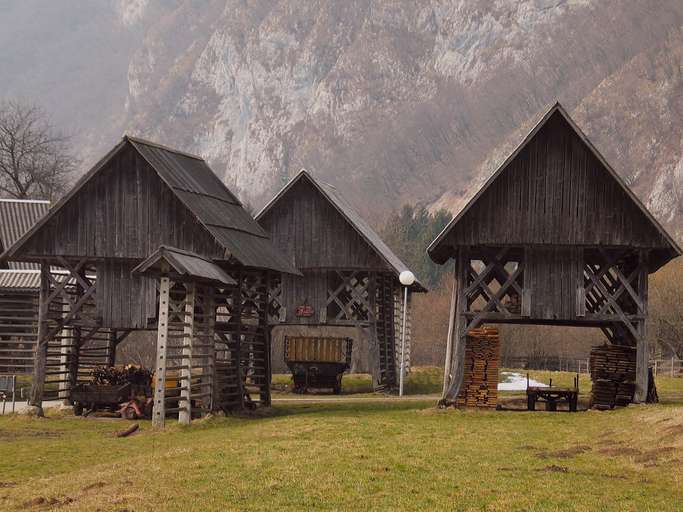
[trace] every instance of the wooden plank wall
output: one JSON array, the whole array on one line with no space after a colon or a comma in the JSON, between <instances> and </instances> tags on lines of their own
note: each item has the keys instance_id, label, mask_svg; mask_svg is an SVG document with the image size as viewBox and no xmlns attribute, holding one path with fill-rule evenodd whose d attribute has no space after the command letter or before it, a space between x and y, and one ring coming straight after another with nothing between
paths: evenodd
<instances>
[{"instance_id":1,"label":"wooden plank wall","mask_svg":"<svg viewBox=\"0 0 683 512\"><path fill-rule=\"evenodd\" d=\"M526 249L526 258L524 270L524 287L530 291L530 317L535 319L556 320L573 320L577 318L577 287L583 284L583 253L580 248L535 247Z\"/></svg>"},{"instance_id":2,"label":"wooden plank wall","mask_svg":"<svg viewBox=\"0 0 683 512\"><path fill-rule=\"evenodd\" d=\"M387 265L333 206L306 180L300 180L288 191L287 200L278 202L260 221L261 225L270 233L274 244L292 258L296 267L301 270L317 268L337 268L387 270Z\"/></svg>"},{"instance_id":3,"label":"wooden plank wall","mask_svg":"<svg viewBox=\"0 0 683 512\"><path fill-rule=\"evenodd\" d=\"M102 327L125 329L147 328L147 318L155 318L157 313L156 296L156 286L157 280L130 274L136 263L124 260L113 260L107 259L97 263L97 287L96 300L98 312L102 317Z\"/></svg>"},{"instance_id":4,"label":"wooden plank wall","mask_svg":"<svg viewBox=\"0 0 683 512\"><path fill-rule=\"evenodd\" d=\"M523 245L532 244L655 247L669 247L668 243L560 115L556 113L517 156L455 226L450 235L450 242L456 245Z\"/></svg>"},{"instance_id":5,"label":"wooden plank wall","mask_svg":"<svg viewBox=\"0 0 683 512\"><path fill-rule=\"evenodd\" d=\"M144 259L161 245L165 244L199 253L209 257L223 258L223 250L135 150L129 147L123 150L96 176L81 189L29 242L23 254L51 256L52 255Z\"/></svg>"},{"instance_id":6,"label":"wooden plank wall","mask_svg":"<svg viewBox=\"0 0 683 512\"><path fill-rule=\"evenodd\" d=\"M327 297L327 271L323 270L306 270L303 277L286 274L282 274L282 291L281 302L286 309L286 320L282 323L307 325L325 323L321 321L321 311L326 311ZM296 317L296 307L304 304L310 304L314 309L314 313L312 317Z\"/></svg>"}]
</instances>

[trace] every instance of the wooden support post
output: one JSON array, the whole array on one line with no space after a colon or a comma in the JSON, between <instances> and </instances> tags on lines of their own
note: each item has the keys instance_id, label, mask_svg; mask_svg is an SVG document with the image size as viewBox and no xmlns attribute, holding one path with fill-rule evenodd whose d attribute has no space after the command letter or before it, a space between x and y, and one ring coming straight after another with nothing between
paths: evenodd
<instances>
[{"instance_id":1,"label":"wooden support post","mask_svg":"<svg viewBox=\"0 0 683 512\"><path fill-rule=\"evenodd\" d=\"M81 327L76 326L72 328L71 353L67 366L68 368L67 377L69 388L72 389L78 384L78 370L80 362L80 351L82 343L82 331Z\"/></svg>"},{"instance_id":2,"label":"wooden support post","mask_svg":"<svg viewBox=\"0 0 683 512\"><path fill-rule=\"evenodd\" d=\"M40 274L39 308L38 315L38 325L37 340L35 352L33 376L29 401L29 405L34 408L35 415L43 416L42 401L43 397L46 373L48 341L47 333L48 331L48 308L49 304L48 300L50 289L50 283L48 274L50 272L48 263L41 263Z\"/></svg>"},{"instance_id":3,"label":"wooden support post","mask_svg":"<svg viewBox=\"0 0 683 512\"><path fill-rule=\"evenodd\" d=\"M449 323L447 337L446 354L444 364L444 374L443 381L442 398L445 398L450 383L452 359L453 344L455 320L457 304L458 290L458 260L454 261L453 281L451 299L449 313Z\"/></svg>"},{"instance_id":4,"label":"wooden support post","mask_svg":"<svg viewBox=\"0 0 683 512\"><path fill-rule=\"evenodd\" d=\"M377 289L376 284L377 276L374 272L370 272L368 278L368 318L369 322L368 337L368 347L369 361L372 377L372 381L373 389L376 390L380 388L382 383L382 373L378 332L376 309L376 297Z\"/></svg>"},{"instance_id":5,"label":"wooden support post","mask_svg":"<svg viewBox=\"0 0 683 512\"><path fill-rule=\"evenodd\" d=\"M636 359L636 387L634 398L634 403L642 403L646 402L648 389L648 378L649 350L647 336L647 329L646 322L648 310L648 268L646 263L648 255L646 251L640 250L639 256L638 295L641 301L643 308L643 318L638 321L637 328L638 335L636 341L637 352Z\"/></svg>"},{"instance_id":6,"label":"wooden support post","mask_svg":"<svg viewBox=\"0 0 683 512\"><path fill-rule=\"evenodd\" d=\"M467 326L467 319L465 313L467 309L467 300L464 292L466 287L466 279L470 264L469 255L466 250L461 248L458 254L457 269L457 294L455 304L455 317L453 325L452 354L451 358L450 377L448 387L442 398L443 405L449 405L454 403L456 399L460 389L464 375L464 368L465 350Z\"/></svg>"},{"instance_id":7,"label":"wooden support post","mask_svg":"<svg viewBox=\"0 0 683 512\"><path fill-rule=\"evenodd\" d=\"M59 370L62 375L68 375L70 361L73 354L73 329L69 327L64 327L60 333L61 344L60 351L60 368ZM70 396L71 384L69 379L61 379L64 381L59 383L59 392L58 396L62 399L63 405L71 405ZM68 307L66 304L63 309L68 312Z\"/></svg>"},{"instance_id":8,"label":"wooden support post","mask_svg":"<svg viewBox=\"0 0 683 512\"><path fill-rule=\"evenodd\" d=\"M209 368L207 372L208 383L206 392L210 394L207 399L209 411L217 410L218 397L217 396L217 369L215 343L215 332L216 312L215 297L214 299L215 289L211 286L205 287L204 304L204 319L206 323L206 328L207 342L209 345L207 352L207 356Z\"/></svg>"},{"instance_id":9,"label":"wooden support post","mask_svg":"<svg viewBox=\"0 0 683 512\"><path fill-rule=\"evenodd\" d=\"M195 283L187 283L185 286L186 289L184 311L184 330L181 366L184 366L180 371L180 385L181 387L179 405L179 413L178 420L180 424L189 425L191 421L192 412L191 397L193 355L195 311L196 287Z\"/></svg>"},{"instance_id":10,"label":"wooden support post","mask_svg":"<svg viewBox=\"0 0 683 512\"><path fill-rule=\"evenodd\" d=\"M270 288L271 278L269 271L265 271L265 280L266 294L262 314L259 319L262 323L262 327L264 332L264 380L261 390L260 400L263 405L267 406L271 406L271 384L272 378L271 355L271 331L268 319L268 310L269 304L267 292Z\"/></svg>"},{"instance_id":11,"label":"wooden support post","mask_svg":"<svg viewBox=\"0 0 683 512\"><path fill-rule=\"evenodd\" d=\"M118 341L118 334L116 330L111 329L108 333L107 340L107 359L106 363L109 368L115 366L116 360L116 352Z\"/></svg>"},{"instance_id":12,"label":"wooden support post","mask_svg":"<svg viewBox=\"0 0 683 512\"><path fill-rule=\"evenodd\" d=\"M163 428L165 423L165 399L166 377L166 368L167 364L166 357L167 352L170 288L170 278L163 276L160 280L160 289L157 338L156 355L155 380L155 386L152 423L155 428Z\"/></svg>"}]
</instances>

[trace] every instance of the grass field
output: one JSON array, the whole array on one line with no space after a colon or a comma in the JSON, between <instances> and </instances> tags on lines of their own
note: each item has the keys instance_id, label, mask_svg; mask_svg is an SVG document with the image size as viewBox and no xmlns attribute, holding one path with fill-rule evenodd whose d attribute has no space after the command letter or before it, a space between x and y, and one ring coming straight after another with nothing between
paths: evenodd
<instances>
[{"instance_id":1,"label":"grass field","mask_svg":"<svg viewBox=\"0 0 683 512\"><path fill-rule=\"evenodd\" d=\"M163 432L154 432L148 422L141 422L141 433L119 440L113 434L128 424L120 420L72 418L56 415L43 419L0 417L0 510L221 510L320 509L335 510L400 509L481 510L683 510L683 405L634 406L609 412L548 413L436 410L432 401L371 403L350 399L345 402L277 404L268 414L257 417L224 417L198 421L186 429L173 423ZM666 384L676 394L683 386L683 378Z\"/></svg>"}]
</instances>

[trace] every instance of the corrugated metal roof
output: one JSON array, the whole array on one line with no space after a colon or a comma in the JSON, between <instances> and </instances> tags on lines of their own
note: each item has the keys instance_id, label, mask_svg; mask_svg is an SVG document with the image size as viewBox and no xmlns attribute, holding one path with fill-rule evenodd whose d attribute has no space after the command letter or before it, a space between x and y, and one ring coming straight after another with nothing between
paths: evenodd
<instances>
[{"instance_id":1,"label":"corrugated metal roof","mask_svg":"<svg viewBox=\"0 0 683 512\"><path fill-rule=\"evenodd\" d=\"M362 237L395 272L397 276L405 270L410 270L386 244L377 233L356 211L332 185L316 180L307 170L302 169L255 217L257 221L262 217L277 203L282 199L295 183L302 179L308 179ZM413 288L422 291L427 290L417 279Z\"/></svg>"},{"instance_id":2,"label":"corrugated metal roof","mask_svg":"<svg viewBox=\"0 0 683 512\"><path fill-rule=\"evenodd\" d=\"M233 285L238 284L226 272L211 261L195 253L167 246L162 246L148 258L135 268L132 272L140 274L160 274L162 261L168 263L176 275L182 279L195 279L228 285Z\"/></svg>"},{"instance_id":3,"label":"corrugated metal roof","mask_svg":"<svg viewBox=\"0 0 683 512\"><path fill-rule=\"evenodd\" d=\"M275 270L295 274L300 274L289 260L273 246L268 235L242 206L238 199L233 195L205 162L197 157L183 153L136 138L126 137L129 141L140 153L186 206L236 261L245 266Z\"/></svg>"},{"instance_id":4,"label":"corrugated metal roof","mask_svg":"<svg viewBox=\"0 0 683 512\"><path fill-rule=\"evenodd\" d=\"M25 290L30 291L38 291L40 284L40 272L33 270L0 270L0 289L9 289L17 291Z\"/></svg>"},{"instance_id":5,"label":"corrugated metal roof","mask_svg":"<svg viewBox=\"0 0 683 512\"><path fill-rule=\"evenodd\" d=\"M0 199L0 241L3 250L9 248L36 224L49 210L49 201L13 199L8 198L6 199ZM30 263L9 261L8 265L10 269L37 269L39 265Z\"/></svg>"}]
</instances>

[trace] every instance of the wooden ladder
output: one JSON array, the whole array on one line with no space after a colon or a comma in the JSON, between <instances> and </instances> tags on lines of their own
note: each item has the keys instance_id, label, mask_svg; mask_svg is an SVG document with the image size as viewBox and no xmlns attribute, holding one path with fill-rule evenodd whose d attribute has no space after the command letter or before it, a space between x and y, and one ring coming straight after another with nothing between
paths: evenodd
<instances>
[{"instance_id":1,"label":"wooden ladder","mask_svg":"<svg viewBox=\"0 0 683 512\"><path fill-rule=\"evenodd\" d=\"M377 290L376 333L379 350L380 368L380 376L378 388L383 390L395 388L397 384L396 373L396 365L394 319L394 295L393 291L394 279L392 275L388 274L378 274L376 290Z\"/></svg>"}]
</instances>

